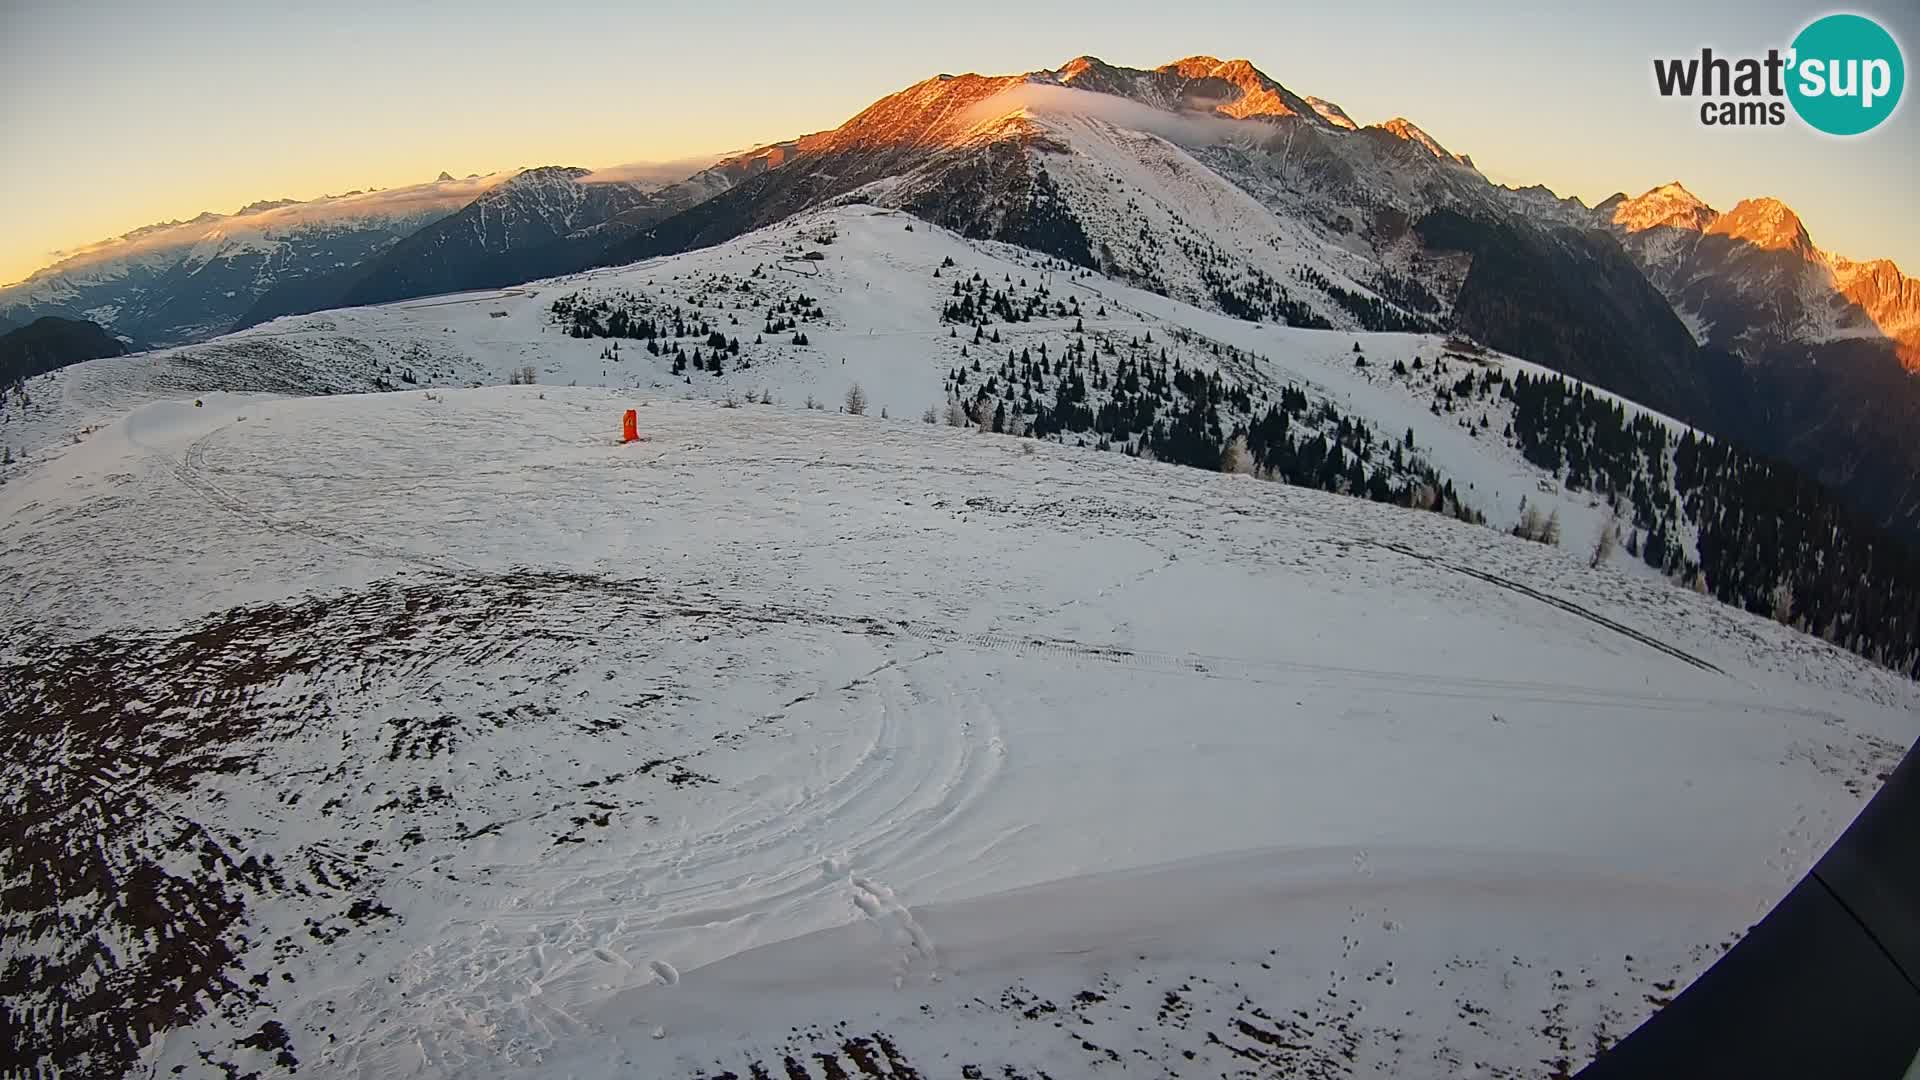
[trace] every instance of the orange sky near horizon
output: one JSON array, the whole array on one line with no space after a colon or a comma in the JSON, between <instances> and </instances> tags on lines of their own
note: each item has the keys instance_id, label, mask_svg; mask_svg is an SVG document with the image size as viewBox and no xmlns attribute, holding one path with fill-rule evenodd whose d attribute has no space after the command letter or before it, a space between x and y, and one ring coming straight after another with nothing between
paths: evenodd
<instances>
[{"instance_id":1,"label":"orange sky near horizon","mask_svg":"<svg viewBox=\"0 0 1920 1080\"><path fill-rule=\"evenodd\" d=\"M155 222L229 211L261 199L296 198L545 164L599 166L724 152L835 126L881 96L942 71L1016 72L1055 67L1082 52L1145 67L1197 53L1245 57L1294 91L1335 100L1363 125L1403 114L1501 183L1540 183L1591 202L1676 179L1722 210L1744 196L1771 195L1792 205L1822 247L1856 258L1890 257L1920 273L1920 225L1908 204L1920 129L1910 106L1869 137L1836 141L1797 127L1719 131L1702 128L1691 107L1652 92L1650 58L1715 49L1761 53L1826 7L1777 1L1689 7L1630 0L1608 20L1572 19L1516 0L1454 6L1445 16L1405 0L1353 4L1334 17L1272 4L1224 3L1203 19L1154 4L1114 1L1096 22L1069 10L985 0L960 12L864 1L806 14L781 6L714 0L695 11L595 3L479 4L397 11L359 1L266 10L215 0L192 0L163 12L143 3L19 0L0 11L0 92L9 120L0 127L0 281L18 280L67 251ZM1920 39L1920 12L1867 7L1905 41Z\"/></svg>"}]
</instances>

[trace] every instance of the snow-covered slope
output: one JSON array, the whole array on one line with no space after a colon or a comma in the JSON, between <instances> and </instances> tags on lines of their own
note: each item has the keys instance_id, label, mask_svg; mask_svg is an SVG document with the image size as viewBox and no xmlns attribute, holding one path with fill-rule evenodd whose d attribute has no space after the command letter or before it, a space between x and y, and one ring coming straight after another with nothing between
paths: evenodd
<instances>
[{"instance_id":1,"label":"snow-covered slope","mask_svg":"<svg viewBox=\"0 0 1920 1080\"><path fill-rule=\"evenodd\" d=\"M1486 378L1545 373L1534 365L1436 335L1309 331L1235 319L1007 245L967 240L902 213L856 204L805 215L712 249L497 291L283 319L202 345L85 365L27 383L33 406L0 407L0 439L24 462L152 397L210 392L314 393L499 383L529 365L540 384L604 385L673 396L745 401L770 396L783 406L840 408L849 386L860 384L873 414L918 418L931 408L943 424L950 397L972 404L988 370L957 391L954 372L1024 354L1061 358L1085 347L1110 367L1118 356L1142 356L1215 373L1248 391L1248 407L1226 406L1221 422L1229 428L1263 414L1291 386L1303 391L1316 415L1325 405L1367 430L1382 456L1366 467L1388 470L1387 450L1432 466L1465 506L1502 530L1520 520L1523 501L1543 514L1559 512L1569 560L1583 558L1615 511L1592 493L1562 491L1559 478L1526 462L1506 434L1513 407ZM567 336L573 321L565 309L601 303L665 320L680 312L686 333L655 356L642 340ZM1047 309L1029 321L990 320L994 340L975 341L972 324L942 319L958 288L976 279L1017 299L1044 297ZM701 370L709 331L741 344L716 374ZM1055 437L1078 446L1107 444L1096 432L1067 432ZM1455 385L1466 375L1477 381L1472 393L1456 398ZM674 372L675 349L693 363L692 372ZM1095 386L1089 393L1095 407L1112 394Z\"/></svg>"},{"instance_id":2,"label":"snow-covered slope","mask_svg":"<svg viewBox=\"0 0 1920 1080\"><path fill-rule=\"evenodd\" d=\"M0 485L0 712L0 813L24 840L5 854L10 1024L26 1057L85 1076L216 1068L354 1076L1005 1075L1334 1069L1360 1076L1571 1069L1656 1007L1779 896L1850 818L1916 731L1914 686L1820 642L1654 579L1632 559L1589 568L1586 550L1605 505L1560 488L1500 436L1511 403L1476 387L1533 368L1434 335L1334 334L1242 322L1002 244L969 241L900 212L857 204L808 214L713 249L506 290L285 319L201 345L66 367L0 407L0 438L18 457ZM1303 395L1295 425L1373 452L1362 473L1419 457L1493 525L1127 456L1111 436L1067 429L1048 442L951 427L1012 354L1078 366L1038 382L1045 404L1082 377L1091 403L1115 402L1122 361L1152 370L1162 349L1185 378L1221 379L1223 424ZM1504 536L1521 496L1560 511L1570 551ZM654 337L571 337L615 315L653 324ZM943 319L969 299L1032 316ZM646 442L615 444L623 409L637 408ZM529 369L536 385L453 390ZM858 383L866 415L835 412Z\"/></svg>"},{"instance_id":3,"label":"snow-covered slope","mask_svg":"<svg viewBox=\"0 0 1920 1080\"><path fill-rule=\"evenodd\" d=\"M149 403L36 462L0 490L0 575L6 583L4 814L30 826L6 855L10 1014L28 1061L65 1053L75 1075L213 1068L346 1076L935 1075L1322 1069L1367 1076L1572 1068L1671 994L1785 889L1847 821L1915 732L1913 686L1766 621L1438 515L1097 452L892 419L685 400L636 373L620 388L530 387ZM820 280L818 386L869 377L878 403L907 392L924 338L908 312L854 327L851 312L899 309ZM430 332L515 300L503 337L542 297L359 313ZM536 330L529 356L548 379L593 362ZM803 386L800 357L766 357L739 377ZM637 407L646 442L615 444L620 410ZM860 243L847 219L835 253Z\"/></svg>"}]
</instances>

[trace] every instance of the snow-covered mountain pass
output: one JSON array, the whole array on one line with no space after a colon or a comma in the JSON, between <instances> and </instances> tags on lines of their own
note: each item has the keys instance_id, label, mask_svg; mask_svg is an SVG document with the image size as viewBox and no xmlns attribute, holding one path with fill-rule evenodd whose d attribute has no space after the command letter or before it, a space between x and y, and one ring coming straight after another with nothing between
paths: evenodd
<instances>
[{"instance_id":1,"label":"snow-covered mountain pass","mask_svg":"<svg viewBox=\"0 0 1920 1080\"><path fill-rule=\"evenodd\" d=\"M1773 623L1441 515L1086 449L893 419L686 400L630 389L540 386L150 403L34 463L0 490L0 576L8 593L0 674L4 783L8 1025L26 1061L84 1076L213 1069L348 1076L1157 1075L1254 1068L1370 1076L1567 1071L1631 1028L1773 903L1849 820L1915 734L1914 685ZM426 337L465 307L408 309ZM632 406L647 440L617 445L619 413ZM800 369L771 357L745 376Z\"/></svg>"}]
</instances>

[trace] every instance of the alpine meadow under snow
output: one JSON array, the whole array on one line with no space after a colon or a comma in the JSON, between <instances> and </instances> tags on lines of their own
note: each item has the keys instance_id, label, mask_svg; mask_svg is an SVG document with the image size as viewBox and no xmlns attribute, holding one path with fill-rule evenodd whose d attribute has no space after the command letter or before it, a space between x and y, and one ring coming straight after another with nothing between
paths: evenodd
<instances>
[{"instance_id":1,"label":"alpine meadow under snow","mask_svg":"<svg viewBox=\"0 0 1920 1080\"><path fill-rule=\"evenodd\" d=\"M1920 735L1919 455L1910 439L1920 288L1892 265L1823 252L1784 203L1751 198L1721 213L1675 183L1589 207L1541 188L1503 188L1406 118L1367 125L1238 61L1196 55L1147 71L1080 56L1051 71L926 78L826 130L711 161L593 171L561 165L243 210L135 231L0 291L0 923L0 1076L1041 1078L1078 1076L1567 1077L1666 1004L1804 876Z\"/></svg>"},{"instance_id":2,"label":"alpine meadow under snow","mask_svg":"<svg viewBox=\"0 0 1920 1080\"><path fill-rule=\"evenodd\" d=\"M1914 683L1814 637L1684 588L1640 558L1632 508L1539 465L1523 409L1545 370L1449 335L1304 330L1228 317L1016 246L968 239L899 211L859 203L813 210L708 249L503 289L282 319L201 345L77 364L30 380L4 403L0 552L5 819L6 1038L24 1074L458 1076L1566 1075L1659 1007L1771 905L1851 819L1916 735ZM1599 393L1639 435L1671 470L1684 427ZM1666 538L1681 563L1697 555L1691 525ZM645 441L615 439L632 407ZM1558 545L1515 538L1554 522Z\"/></svg>"}]
</instances>

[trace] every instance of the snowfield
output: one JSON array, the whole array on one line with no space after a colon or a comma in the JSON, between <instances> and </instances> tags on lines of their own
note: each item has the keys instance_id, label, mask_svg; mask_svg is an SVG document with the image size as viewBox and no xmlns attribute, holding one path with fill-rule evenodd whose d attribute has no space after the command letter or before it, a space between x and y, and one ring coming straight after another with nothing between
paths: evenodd
<instances>
[{"instance_id":1,"label":"snowfield","mask_svg":"<svg viewBox=\"0 0 1920 1080\"><path fill-rule=\"evenodd\" d=\"M6 1020L28 1070L165 1076L219 1069L352 1077L559 1076L1565 1075L1628 1030L1719 954L1812 863L1920 732L1913 685L1819 642L1689 593L1439 515L1067 446L877 416L856 417L609 388L542 385L294 398L236 394L139 405L73 444L46 446L0 490L4 746ZM406 319L471 317L478 305L404 308ZM632 406L647 441L616 445L620 411Z\"/></svg>"},{"instance_id":2,"label":"snowfield","mask_svg":"<svg viewBox=\"0 0 1920 1080\"><path fill-rule=\"evenodd\" d=\"M1 714L5 789L0 927L10 996L0 1024L27 1067L83 1077L229 1070L370 1077L579 1076L1565 1075L1626 1032L1721 952L1817 858L1919 733L1914 685L1821 642L1675 587L1626 553L1587 566L1607 505L1561 487L1500 435L1513 410L1499 395L1448 396L1460 377L1540 369L1435 335L1314 332L1240 321L867 205L818 210L709 250L514 288L286 319L200 345L62 368L0 405ZM1491 525L1099 451L1086 433L1046 442L919 421L978 360L969 391L1013 352L1169 358L1232 379L1261 411L1292 387L1434 466ZM560 305L601 303L690 329L655 355L637 338L569 337ZM993 341L940 318L959 285L985 284L1038 314L992 323ZM1564 548L1506 537L1522 500L1561 515ZM741 343L718 372L672 368L708 331ZM646 442L614 443L624 409L637 407ZM835 412L857 382L869 415Z\"/></svg>"}]
</instances>

